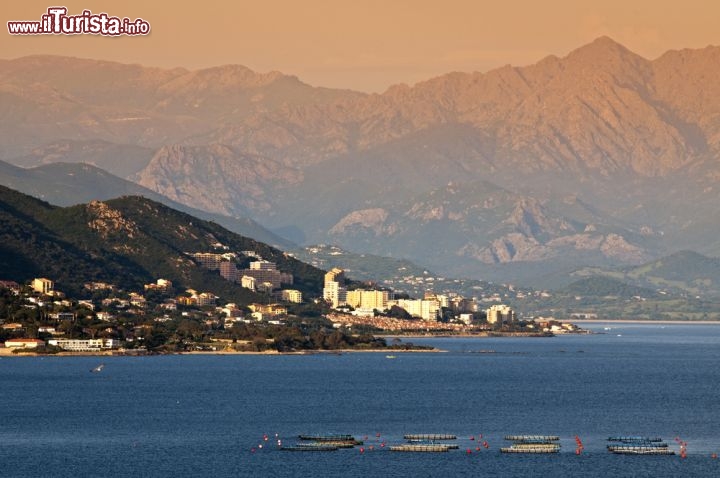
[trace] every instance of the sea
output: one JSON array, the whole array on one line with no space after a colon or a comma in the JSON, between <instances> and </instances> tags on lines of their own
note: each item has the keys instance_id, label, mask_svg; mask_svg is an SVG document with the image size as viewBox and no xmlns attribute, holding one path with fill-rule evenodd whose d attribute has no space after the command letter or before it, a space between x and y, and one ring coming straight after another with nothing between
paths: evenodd
<instances>
[{"instance_id":1,"label":"sea","mask_svg":"<svg viewBox=\"0 0 720 478\"><path fill-rule=\"evenodd\" d=\"M720 477L720 382L720 325L596 323L582 326L597 333L589 335L566 335L548 338L402 338L404 342L436 346L442 353L358 353L291 355L181 355L134 357L0 357L0 477L373 477ZM608 437L622 435L662 437L676 456L625 456L607 452ZM503 438L510 434L559 435L561 452L547 455L502 454L499 449L510 444ZM353 434L364 445L330 452L293 452L280 449L297 443L299 434ZM403 453L388 450L409 434L454 434L458 448L444 453ZM90 371L103 363L101 372Z\"/></svg>"}]
</instances>

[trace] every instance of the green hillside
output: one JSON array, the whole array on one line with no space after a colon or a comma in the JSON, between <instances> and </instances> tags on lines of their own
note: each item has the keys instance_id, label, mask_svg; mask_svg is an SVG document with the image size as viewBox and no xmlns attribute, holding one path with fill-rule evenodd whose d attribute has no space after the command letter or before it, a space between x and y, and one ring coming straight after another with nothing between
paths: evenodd
<instances>
[{"instance_id":1,"label":"green hillside","mask_svg":"<svg viewBox=\"0 0 720 478\"><path fill-rule=\"evenodd\" d=\"M680 251L668 256L637 266L618 269L605 269L594 267L587 267L566 275L561 280L567 283L582 277L602 276L619 280L639 287L676 294L715 298L720 297L720 259L705 256L692 251Z\"/></svg>"},{"instance_id":2,"label":"green hillside","mask_svg":"<svg viewBox=\"0 0 720 478\"><path fill-rule=\"evenodd\" d=\"M628 284L620 280L608 277L600 276L593 276L578 280L558 292L570 295L582 296L605 297L630 298L637 296L644 297L654 297L658 294L653 290Z\"/></svg>"},{"instance_id":3,"label":"green hillside","mask_svg":"<svg viewBox=\"0 0 720 478\"><path fill-rule=\"evenodd\" d=\"M169 279L178 287L212 292L226 299L244 304L259 300L260 296L225 280L217 274L196 265L185 253L193 252L253 251L263 258L276 263L279 270L293 274L295 281L294 287L308 296L320 295L322 287L323 272L286 255L282 252L263 243L232 233L215 223L204 221L142 197L125 197L104 202L96 202L68 207L57 207L4 187L0 188L0 278L23 282L40 275L55 280L59 289L70 293L79 291L87 281L105 281L122 287L142 290L142 285L163 278Z\"/></svg>"},{"instance_id":4,"label":"green hillside","mask_svg":"<svg viewBox=\"0 0 720 478\"><path fill-rule=\"evenodd\" d=\"M0 161L0 185L46 201L56 206L68 206L98 200L107 200L124 196L142 196L164 204L169 207L208 221L216 222L233 232L270 244L287 249L293 247L292 243L266 229L248 217L232 217L195 209L171 200L155 192L89 164L79 163L53 163L26 169Z\"/></svg>"}]
</instances>

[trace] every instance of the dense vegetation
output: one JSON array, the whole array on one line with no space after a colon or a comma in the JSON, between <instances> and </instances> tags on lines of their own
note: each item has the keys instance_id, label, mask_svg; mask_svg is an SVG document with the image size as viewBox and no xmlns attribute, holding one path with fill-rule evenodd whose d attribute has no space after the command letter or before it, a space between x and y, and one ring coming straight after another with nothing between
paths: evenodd
<instances>
[{"instance_id":1,"label":"dense vegetation","mask_svg":"<svg viewBox=\"0 0 720 478\"><path fill-rule=\"evenodd\" d=\"M203 221L141 197L127 197L101 203L60 208L0 186L0 278L25 282L35 277L49 277L57 283L57 288L71 295L80 295L84 283L91 281L109 282L128 289L142 290L142 286L159 278L169 279L179 288L192 288L202 291L211 291L227 300L244 304L263 301L262 296L227 282L216 273L197 266L187 257L186 252L217 252L218 243L226 247L218 252L249 250L276 264L281 271L293 274L295 281L293 287L310 297L321 295L323 272L263 243L230 232L215 223Z\"/></svg>"}]
</instances>

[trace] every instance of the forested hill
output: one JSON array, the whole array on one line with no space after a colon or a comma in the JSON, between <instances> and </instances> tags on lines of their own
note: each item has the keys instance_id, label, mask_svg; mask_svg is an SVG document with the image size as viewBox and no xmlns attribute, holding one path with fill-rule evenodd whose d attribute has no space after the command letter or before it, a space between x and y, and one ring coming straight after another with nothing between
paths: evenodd
<instances>
[{"instance_id":1,"label":"forested hill","mask_svg":"<svg viewBox=\"0 0 720 478\"><path fill-rule=\"evenodd\" d=\"M169 279L178 287L212 292L226 299L245 304L260 299L255 293L226 281L216 273L200 267L187 256L187 252L231 252L252 251L264 259L276 263L280 271L294 274L294 287L309 296L320 295L322 287L323 272L263 243L231 232L212 222L204 221L142 197L129 196L103 202L97 201L70 207L57 207L0 185L0 278L22 282L41 276L55 280L57 289L70 293L77 291L88 281L103 281L127 288L142 290L143 285L161 278ZM240 255L238 260L248 262L248 258Z\"/></svg>"}]
</instances>

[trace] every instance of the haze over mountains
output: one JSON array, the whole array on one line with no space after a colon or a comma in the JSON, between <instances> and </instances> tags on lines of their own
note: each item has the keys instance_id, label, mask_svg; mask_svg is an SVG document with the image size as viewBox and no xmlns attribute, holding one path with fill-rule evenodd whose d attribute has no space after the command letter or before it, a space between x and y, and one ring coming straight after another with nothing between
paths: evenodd
<instances>
[{"instance_id":1,"label":"haze over mountains","mask_svg":"<svg viewBox=\"0 0 720 478\"><path fill-rule=\"evenodd\" d=\"M710 255L720 254L720 138L720 47L669 52L650 62L604 36L562 58L550 56L529 67L505 67L485 73L452 73L411 86L397 85L378 95L308 86L294 77L275 72L260 74L235 64L198 71L160 69L62 57L27 57L0 63L0 159L25 167L58 161L88 161L185 205L213 212L250 218L300 243L336 243L351 250L411 259L442 274L482 278L536 278L581 267L638 264L686 248Z\"/></svg>"}]
</instances>

